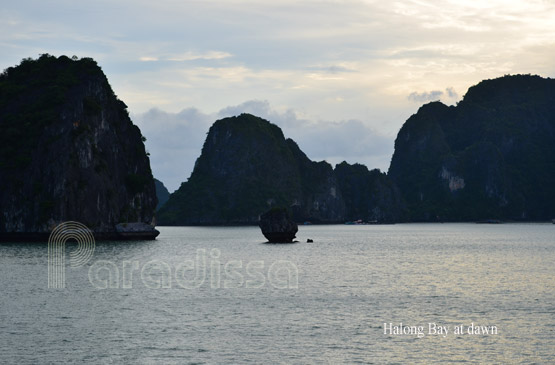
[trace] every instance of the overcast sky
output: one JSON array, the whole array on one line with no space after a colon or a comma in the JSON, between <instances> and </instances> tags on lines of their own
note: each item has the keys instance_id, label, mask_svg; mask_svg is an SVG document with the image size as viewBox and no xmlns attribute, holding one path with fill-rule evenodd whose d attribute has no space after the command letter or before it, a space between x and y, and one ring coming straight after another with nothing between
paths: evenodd
<instances>
[{"instance_id":1,"label":"overcast sky","mask_svg":"<svg viewBox=\"0 0 555 365\"><path fill-rule=\"evenodd\" d=\"M396 134L402 123L424 103L435 99L452 105L462 98L468 88L483 79L499 77L505 74L527 73L555 77L555 2L551 0L361 1L317 0L291 1L127 0L19 0L3 2L0 14L0 65L2 69L18 64L23 57L37 57L42 53L95 58L104 70L116 94L128 105L133 119L146 136L154 174L172 191L188 178L210 125L218 118L249 112L276 122L313 160L360 162L387 171Z\"/></svg>"}]
</instances>

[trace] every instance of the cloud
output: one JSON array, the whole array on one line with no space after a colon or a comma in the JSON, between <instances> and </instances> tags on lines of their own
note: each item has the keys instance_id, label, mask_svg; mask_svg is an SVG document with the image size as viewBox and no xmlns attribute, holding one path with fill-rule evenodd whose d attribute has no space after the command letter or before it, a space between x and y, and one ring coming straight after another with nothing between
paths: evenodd
<instances>
[{"instance_id":1,"label":"cloud","mask_svg":"<svg viewBox=\"0 0 555 365\"><path fill-rule=\"evenodd\" d=\"M457 99L459 97L457 92L451 87L450 87L446 89L447 96L450 98Z\"/></svg>"},{"instance_id":2,"label":"cloud","mask_svg":"<svg viewBox=\"0 0 555 365\"><path fill-rule=\"evenodd\" d=\"M200 60L198 59L207 60L222 59L232 57L231 53L219 51L211 51L198 53L189 51L191 52L186 52L182 54L173 56L168 58L168 60L173 61L183 61Z\"/></svg>"},{"instance_id":3,"label":"cloud","mask_svg":"<svg viewBox=\"0 0 555 365\"><path fill-rule=\"evenodd\" d=\"M218 60L228 58L233 56L227 52L218 51L196 52L189 51L184 53L172 55L156 56L143 56L139 57L139 60L144 62L163 61L168 61L179 62L199 60Z\"/></svg>"},{"instance_id":4,"label":"cloud","mask_svg":"<svg viewBox=\"0 0 555 365\"><path fill-rule=\"evenodd\" d=\"M222 118L239 115L239 114L246 113L252 114L267 120L279 126L286 131L292 131L295 129L303 127L310 123L308 120L300 119L297 114L293 109L288 109L281 111L281 112L271 108L270 103L266 100L251 100L235 106L229 106L220 110L217 114L218 118Z\"/></svg>"},{"instance_id":5,"label":"cloud","mask_svg":"<svg viewBox=\"0 0 555 365\"><path fill-rule=\"evenodd\" d=\"M187 108L178 113L170 113L157 109L152 109L144 113L132 115L132 119L140 128L142 133L147 139L146 148L150 155L151 166L155 177L161 180L170 191L177 189L181 183L187 180L199 155L207 132L214 119L212 115L205 114L195 108Z\"/></svg>"},{"instance_id":6,"label":"cloud","mask_svg":"<svg viewBox=\"0 0 555 365\"><path fill-rule=\"evenodd\" d=\"M142 56L138 59L141 61L146 62L151 62L158 61L159 59L158 57Z\"/></svg>"},{"instance_id":7,"label":"cloud","mask_svg":"<svg viewBox=\"0 0 555 365\"><path fill-rule=\"evenodd\" d=\"M418 103L423 103L431 101L437 101L441 99L458 99L458 93L451 87L445 89L445 91L437 90L426 92L414 92L410 93L407 97L410 101Z\"/></svg>"},{"instance_id":8,"label":"cloud","mask_svg":"<svg viewBox=\"0 0 555 365\"><path fill-rule=\"evenodd\" d=\"M417 93L419 92L413 92L406 97L413 102L421 103L429 101L434 101L439 100L442 95L443 95L443 91L437 90L433 90L435 91Z\"/></svg>"}]
</instances>

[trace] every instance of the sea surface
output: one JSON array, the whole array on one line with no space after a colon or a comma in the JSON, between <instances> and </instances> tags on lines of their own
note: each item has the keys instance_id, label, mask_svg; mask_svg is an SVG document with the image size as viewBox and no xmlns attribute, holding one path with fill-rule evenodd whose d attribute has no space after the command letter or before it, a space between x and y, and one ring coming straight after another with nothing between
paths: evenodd
<instances>
[{"instance_id":1,"label":"sea surface","mask_svg":"<svg viewBox=\"0 0 555 365\"><path fill-rule=\"evenodd\" d=\"M555 363L555 224L399 224L395 225L361 225L299 226L298 244L267 244L257 227L158 227L162 234L154 241L132 242L97 242L89 262L73 262L71 254L77 249L77 243L67 243L65 254L65 288L48 288L49 262L47 244L0 244L0 364L70 363L131 364L334 363L422 363L441 362L496 363Z\"/></svg>"}]
</instances>

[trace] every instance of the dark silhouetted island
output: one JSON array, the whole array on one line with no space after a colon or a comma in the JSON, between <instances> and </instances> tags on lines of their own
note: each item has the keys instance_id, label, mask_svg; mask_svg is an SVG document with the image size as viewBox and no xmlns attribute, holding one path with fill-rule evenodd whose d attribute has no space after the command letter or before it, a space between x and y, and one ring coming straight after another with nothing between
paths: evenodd
<instances>
[{"instance_id":1,"label":"dark silhouetted island","mask_svg":"<svg viewBox=\"0 0 555 365\"><path fill-rule=\"evenodd\" d=\"M65 221L77 221L89 227L97 239L154 239L158 233L151 223L157 202L153 177L140 130L130 120L126 105L116 97L102 71L95 61L89 58L56 57L44 54L37 59L24 59L19 66L7 68L0 76L0 203L2 210L0 217L0 239L4 241L23 240L45 240L56 225Z\"/></svg>"},{"instance_id":2,"label":"dark silhouetted island","mask_svg":"<svg viewBox=\"0 0 555 365\"><path fill-rule=\"evenodd\" d=\"M388 175L397 184L408 206L411 221L549 221L555 214L555 80L526 75L515 75L484 81L470 88L464 98L455 106L447 106L439 102L432 102L421 107L402 127L395 142L395 149Z\"/></svg>"},{"instance_id":3,"label":"dark silhouetted island","mask_svg":"<svg viewBox=\"0 0 555 365\"><path fill-rule=\"evenodd\" d=\"M213 225L258 224L260 215L273 207L288 207L295 222L330 223L342 223L346 220L400 221L406 213L400 193L383 173L368 170L363 166L344 163L334 170L326 161L313 162L304 154L293 140L285 138L280 128L266 120L249 114L242 114L238 116L218 120L211 126L200 156L188 181L183 183L158 212L158 222L162 225Z\"/></svg>"}]
</instances>

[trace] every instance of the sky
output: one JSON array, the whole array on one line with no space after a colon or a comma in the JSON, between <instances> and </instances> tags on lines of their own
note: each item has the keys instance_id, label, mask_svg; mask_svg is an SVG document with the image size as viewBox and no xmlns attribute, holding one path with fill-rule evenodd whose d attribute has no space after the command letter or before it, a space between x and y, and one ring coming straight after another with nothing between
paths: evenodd
<instances>
[{"instance_id":1,"label":"sky","mask_svg":"<svg viewBox=\"0 0 555 365\"><path fill-rule=\"evenodd\" d=\"M328 161L333 165L344 160L387 171L393 151L395 137L402 124L426 102L439 100L450 106L460 101L469 87L483 80L510 74L537 74L544 77L555 77L555 0L430 1L426 0L389 1L289 0L270 1L254 0L199 1L179 0L50 0L3 1L0 16L0 69L16 65L25 57L37 57L42 53L93 58L100 64L117 96L128 105L131 116L146 138L154 175L172 191L189 177L210 125L218 119L246 112L265 118L281 127L286 137L293 138L310 159Z\"/></svg>"}]
</instances>

